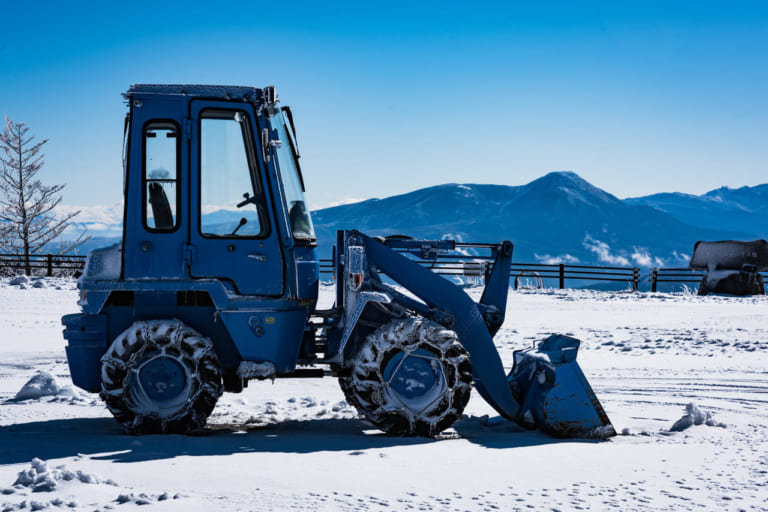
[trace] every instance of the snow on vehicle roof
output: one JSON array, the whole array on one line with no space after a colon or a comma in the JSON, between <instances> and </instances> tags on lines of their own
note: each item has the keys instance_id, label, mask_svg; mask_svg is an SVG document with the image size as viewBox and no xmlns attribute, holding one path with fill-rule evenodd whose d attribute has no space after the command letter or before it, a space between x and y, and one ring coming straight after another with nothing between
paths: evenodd
<instances>
[{"instance_id":1,"label":"snow on vehicle roof","mask_svg":"<svg viewBox=\"0 0 768 512\"><path fill-rule=\"evenodd\" d=\"M161 95L177 95L218 99L236 100L241 99L256 104L262 103L263 92L262 89L244 86L212 85L190 84L132 84L124 95L127 98L136 96Z\"/></svg>"}]
</instances>

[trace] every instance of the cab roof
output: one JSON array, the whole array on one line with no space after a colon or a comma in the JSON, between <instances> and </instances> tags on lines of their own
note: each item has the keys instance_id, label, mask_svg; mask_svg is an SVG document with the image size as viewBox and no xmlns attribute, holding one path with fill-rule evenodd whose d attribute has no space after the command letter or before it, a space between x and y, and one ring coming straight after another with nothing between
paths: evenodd
<instances>
[{"instance_id":1,"label":"cab roof","mask_svg":"<svg viewBox=\"0 0 768 512\"><path fill-rule=\"evenodd\" d=\"M263 103L263 90L258 88L242 86L184 84L132 84L124 95L126 99L137 97L162 96L183 96L203 98L243 101L257 105Z\"/></svg>"}]
</instances>

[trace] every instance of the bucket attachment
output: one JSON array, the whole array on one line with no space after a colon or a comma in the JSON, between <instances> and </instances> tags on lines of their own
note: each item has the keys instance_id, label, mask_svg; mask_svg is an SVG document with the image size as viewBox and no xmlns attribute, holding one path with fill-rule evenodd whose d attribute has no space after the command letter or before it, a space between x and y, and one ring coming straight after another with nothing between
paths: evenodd
<instances>
[{"instance_id":1,"label":"bucket attachment","mask_svg":"<svg viewBox=\"0 0 768 512\"><path fill-rule=\"evenodd\" d=\"M553 334L533 347L514 352L515 365L507 378L513 394L522 407L516 421L526 428L538 428L556 437L605 438L616 434L615 430L576 361L580 340L571 337Z\"/></svg>"}]
</instances>

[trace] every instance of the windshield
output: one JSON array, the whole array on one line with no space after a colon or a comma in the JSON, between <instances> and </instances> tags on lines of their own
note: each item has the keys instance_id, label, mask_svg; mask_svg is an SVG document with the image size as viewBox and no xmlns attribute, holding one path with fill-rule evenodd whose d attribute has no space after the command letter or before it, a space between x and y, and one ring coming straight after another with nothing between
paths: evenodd
<instances>
[{"instance_id":1,"label":"windshield","mask_svg":"<svg viewBox=\"0 0 768 512\"><path fill-rule=\"evenodd\" d=\"M316 239L310 215L306 206L303 183L296 161L296 150L295 141L289 132L283 112L277 108L270 111L272 112L269 118L271 127L276 131L277 138L281 143L274 146L278 167L283 185L286 203L288 209L290 226L294 237L300 239Z\"/></svg>"}]
</instances>

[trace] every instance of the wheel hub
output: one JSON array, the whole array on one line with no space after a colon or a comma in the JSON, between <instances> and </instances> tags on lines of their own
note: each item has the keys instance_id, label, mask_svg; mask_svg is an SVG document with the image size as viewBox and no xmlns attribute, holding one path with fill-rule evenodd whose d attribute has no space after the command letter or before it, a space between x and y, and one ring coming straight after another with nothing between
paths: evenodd
<instances>
[{"instance_id":1,"label":"wheel hub","mask_svg":"<svg viewBox=\"0 0 768 512\"><path fill-rule=\"evenodd\" d=\"M188 370L180 360L165 353L155 353L146 356L129 375L128 393L137 411L153 411L161 417L170 417L183 408L189 397L191 382Z\"/></svg>"},{"instance_id":2,"label":"wheel hub","mask_svg":"<svg viewBox=\"0 0 768 512\"><path fill-rule=\"evenodd\" d=\"M422 350L411 352L402 352L398 354L389 361L384 371L384 377L389 394L393 396L406 407L417 413L423 410L438 398L446 387L446 383L441 364L433 354Z\"/></svg>"},{"instance_id":3,"label":"wheel hub","mask_svg":"<svg viewBox=\"0 0 768 512\"><path fill-rule=\"evenodd\" d=\"M139 378L141 385L150 399L161 402L174 398L184 390L186 385L186 373L184 368L176 359L169 357L158 357L149 361L139 369Z\"/></svg>"}]
</instances>

